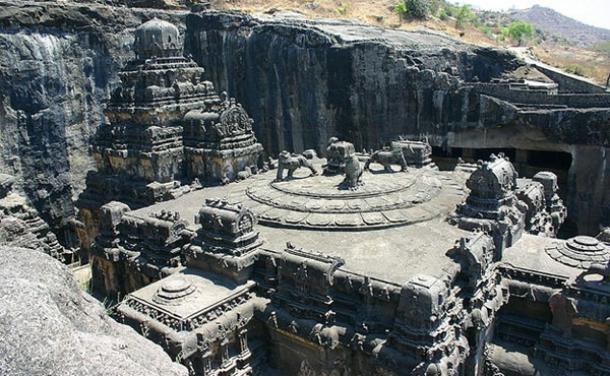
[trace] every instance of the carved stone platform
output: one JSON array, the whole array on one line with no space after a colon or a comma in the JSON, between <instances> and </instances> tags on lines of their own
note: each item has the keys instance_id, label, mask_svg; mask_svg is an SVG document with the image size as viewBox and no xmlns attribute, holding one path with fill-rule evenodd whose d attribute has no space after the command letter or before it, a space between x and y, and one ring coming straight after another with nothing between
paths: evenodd
<instances>
[{"instance_id":1,"label":"carved stone platform","mask_svg":"<svg viewBox=\"0 0 610 376\"><path fill-rule=\"evenodd\" d=\"M586 269L590 268L594 264L606 265L610 259L610 248L598 240L594 238L586 236L577 236L566 241L556 241L550 246L546 248L547 254L557 261L565 265Z\"/></svg>"},{"instance_id":2,"label":"carved stone platform","mask_svg":"<svg viewBox=\"0 0 610 376\"><path fill-rule=\"evenodd\" d=\"M326 229L357 230L383 228L410 224L429 220L440 215L441 210L434 200L444 189L458 195L462 194L457 185L442 181L445 177L430 171L412 171L405 173L366 172L363 177L363 185L354 190L345 188L341 184L344 176L310 176L308 171L303 170L296 173L294 179L283 181L270 181L262 178L254 179L246 190L247 200L243 203L256 214L262 224L276 226L315 229Z\"/></svg>"}]
</instances>

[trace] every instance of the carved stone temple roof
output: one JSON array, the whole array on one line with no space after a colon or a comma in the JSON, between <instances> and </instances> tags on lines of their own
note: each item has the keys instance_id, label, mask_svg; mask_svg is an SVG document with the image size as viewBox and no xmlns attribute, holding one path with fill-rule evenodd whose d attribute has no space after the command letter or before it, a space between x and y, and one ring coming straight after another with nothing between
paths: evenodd
<instances>
[{"instance_id":1,"label":"carved stone temple roof","mask_svg":"<svg viewBox=\"0 0 610 376\"><path fill-rule=\"evenodd\" d=\"M133 293L125 300L125 306L122 310L124 314L143 315L154 319L175 331L189 330L197 328L214 321L218 316L231 309L250 300L253 296L249 293L254 282L249 282L243 285L238 285L230 281L211 274L192 269L185 269L182 274L173 275L149 285Z\"/></svg>"},{"instance_id":2,"label":"carved stone temple roof","mask_svg":"<svg viewBox=\"0 0 610 376\"><path fill-rule=\"evenodd\" d=\"M514 167L510 161L502 155L496 156L492 154L489 161L481 162L481 166L471 175L467 182L467 186L472 192L471 196L487 199L501 199L515 189L516 185L517 173Z\"/></svg>"},{"instance_id":3,"label":"carved stone temple roof","mask_svg":"<svg viewBox=\"0 0 610 376\"><path fill-rule=\"evenodd\" d=\"M154 57L168 57L181 55L182 45L178 28L171 23L155 18L140 25L135 32L135 36L134 49L139 59L146 59Z\"/></svg>"}]
</instances>

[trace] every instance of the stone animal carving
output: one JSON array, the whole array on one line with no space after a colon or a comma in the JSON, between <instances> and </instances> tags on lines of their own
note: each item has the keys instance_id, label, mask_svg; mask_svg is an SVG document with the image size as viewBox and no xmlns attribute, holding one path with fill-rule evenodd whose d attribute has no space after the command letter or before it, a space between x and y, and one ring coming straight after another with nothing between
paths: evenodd
<instances>
[{"instance_id":1,"label":"stone animal carving","mask_svg":"<svg viewBox=\"0 0 610 376\"><path fill-rule=\"evenodd\" d=\"M278 160L278 164L276 180L280 181L285 179L289 179L293 177L294 171L301 167L305 167L309 169L313 175L319 174L310 161L305 157L301 155L295 156L286 151L282 151L279 156ZM287 176L284 178L283 174L284 169L288 170Z\"/></svg>"},{"instance_id":2,"label":"stone animal carving","mask_svg":"<svg viewBox=\"0 0 610 376\"><path fill-rule=\"evenodd\" d=\"M345 158L345 178L342 184L347 187L353 189L360 185L362 176L364 170L360 163L356 154L352 154Z\"/></svg>"},{"instance_id":3,"label":"stone animal carving","mask_svg":"<svg viewBox=\"0 0 610 376\"><path fill-rule=\"evenodd\" d=\"M365 163L364 168L365 170L369 170L370 163L375 162L381 164L386 172L393 172L391 165L396 164L400 165L402 173L407 171L407 164L401 149L396 150L382 149L374 152Z\"/></svg>"}]
</instances>

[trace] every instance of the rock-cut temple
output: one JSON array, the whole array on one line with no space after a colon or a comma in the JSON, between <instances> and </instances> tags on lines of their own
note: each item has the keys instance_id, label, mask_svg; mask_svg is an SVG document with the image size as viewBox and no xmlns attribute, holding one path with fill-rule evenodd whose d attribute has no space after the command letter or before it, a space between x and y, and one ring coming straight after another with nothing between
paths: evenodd
<instances>
[{"instance_id":1,"label":"rock-cut temple","mask_svg":"<svg viewBox=\"0 0 610 376\"><path fill-rule=\"evenodd\" d=\"M498 154L477 163L460 163L453 171L440 171L430 159L430 145L424 140L397 139L371 153L356 150L350 141L331 137L326 150L268 156L254 135L252 121L241 105L204 79L204 69L182 54L180 34L175 25L154 19L136 29L135 57L120 74L121 86L113 93L106 112L108 123L100 128L91 148L98 167L88 178L87 189L80 198L81 239L93 269L93 289L118 302L113 316L159 345L194 376L253 375L487 375L610 375L610 238L579 236L568 239L555 238L567 215L554 173L546 171L520 178L508 156Z\"/></svg>"}]
</instances>

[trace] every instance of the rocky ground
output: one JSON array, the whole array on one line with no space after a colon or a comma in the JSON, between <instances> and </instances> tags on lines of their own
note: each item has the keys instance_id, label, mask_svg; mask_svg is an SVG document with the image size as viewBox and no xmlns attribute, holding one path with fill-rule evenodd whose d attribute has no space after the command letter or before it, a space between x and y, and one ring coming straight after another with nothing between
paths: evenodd
<instances>
[{"instance_id":1,"label":"rocky ground","mask_svg":"<svg viewBox=\"0 0 610 376\"><path fill-rule=\"evenodd\" d=\"M0 375L22 376L52 375L56 376L71 375L187 376L187 370L180 365L172 362L167 354L159 347L138 334L131 328L117 323L108 317L103 306L90 296L80 290L66 267L52 258L38 251L19 248L0 247L0 294L2 301L0 308Z\"/></svg>"}]
</instances>

